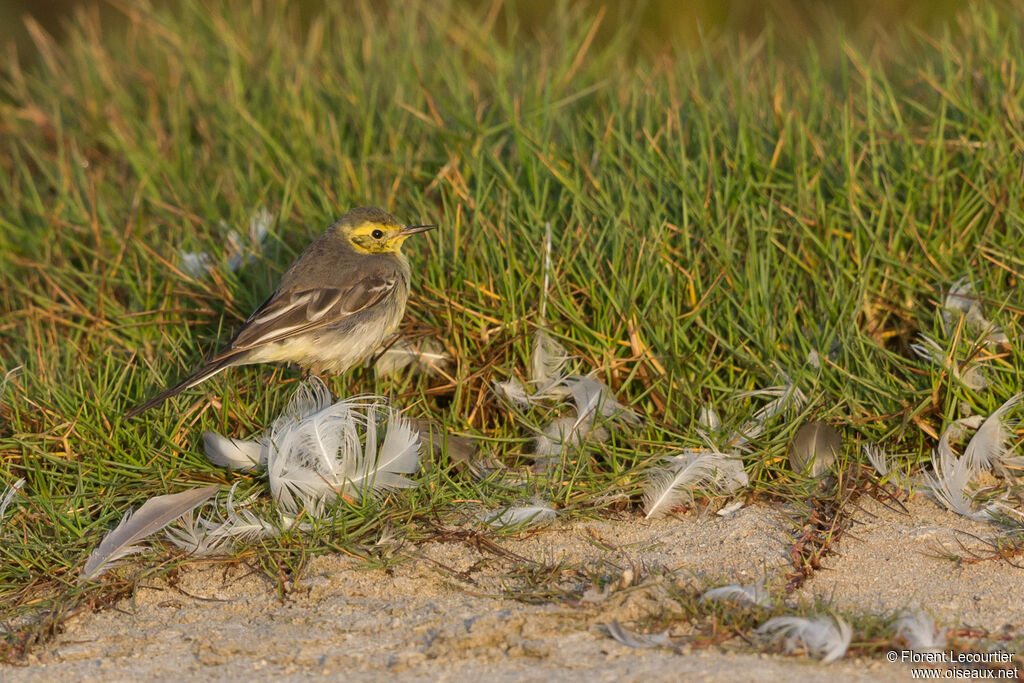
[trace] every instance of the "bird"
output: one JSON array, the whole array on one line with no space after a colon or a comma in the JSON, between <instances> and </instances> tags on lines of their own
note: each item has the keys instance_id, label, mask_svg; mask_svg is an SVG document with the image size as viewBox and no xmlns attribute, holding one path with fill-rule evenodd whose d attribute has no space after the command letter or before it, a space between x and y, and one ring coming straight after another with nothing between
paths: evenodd
<instances>
[{"instance_id":1,"label":"bird","mask_svg":"<svg viewBox=\"0 0 1024 683\"><path fill-rule=\"evenodd\" d=\"M343 372L369 357L397 328L403 316L410 291L411 268L400 247L409 236L435 229L436 225L405 225L378 207L358 207L347 212L307 247L282 276L279 287L255 310L229 342L192 375L125 413L125 418L132 418L230 367L267 362L295 363L314 374Z\"/></svg>"}]
</instances>

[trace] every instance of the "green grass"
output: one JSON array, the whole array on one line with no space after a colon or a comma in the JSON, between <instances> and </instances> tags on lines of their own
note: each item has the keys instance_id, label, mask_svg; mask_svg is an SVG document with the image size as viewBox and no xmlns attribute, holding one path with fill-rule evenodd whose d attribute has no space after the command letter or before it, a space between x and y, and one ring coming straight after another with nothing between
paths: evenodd
<instances>
[{"instance_id":1,"label":"green grass","mask_svg":"<svg viewBox=\"0 0 1024 683\"><path fill-rule=\"evenodd\" d=\"M708 37L701 50L637 48L642 30L627 17L605 16L618 30L591 41L595 13L560 2L535 32L520 30L511 11L489 14L446 3L415 3L392 13L344 3L303 24L290 12L237 2L211 12L192 2L157 11L128 8L124 27L103 31L93 15L81 14L61 47L38 37L39 57L30 68L8 59L0 78L0 372L11 373L0 397L0 482L28 481L2 524L0 587L5 619L109 598L126 584L82 589L75 579L88 554L126 509L156 495L216 481L269 495L258 477L213 469L200 452L203 429L244 437L263 429L284 406L300 375L294 370L262 366L231 370L133 421L121 413L200 364L272 289L277 277L312 238L352 205L379 204L407 222L437 222L441 229L407 246L416 280L403 334L436 337L457 360L451 378L415 374L382 380L360 370L332 382L336 395L381 392L414 416L435 418L453 432L478 437L483 451L527 478L530 487L573 515L599 515L610 507L637 514L644 464L701 442L694 428L701 405L712 404L728 426L739 427L760 404L734 395L792 378L812 400L803 413L839 425L852 461L866 440L884 445L904 470L923 465L943 424L970 411L986 415L1024 385L1021 345L981 347L965 328L948 335L938 324L937 306L954 280L969 274L990 316L1015 341L1021 332L1024 237L1021 166L1024 145L1024 13L970 10L947 32L903 34L879 43L833 42L793 56L784 31L770 29L754 42ZM385 527L421 539L437 524L460 524L477 508L525 498L498 477L480 482L442 456L419 477L421 487L360 508L340 505L333 520L239 552L277 577L295 572L310 553L340 551L389 562L373 544ZM641 427L617 431L610 442L572 451L552 473L531 476L519 454L551 414L540 408L518 416L494 396L489 382L527 373L533 333L541 324L646 420ZM222 263L229 228L242 232L259 205L276 214L265 249L251 265L201 281L182 272L178 250L207 251ZM774 421L747 461L754 496L797 496L801 485L783 470L786 444L800 421L791 416ZM978 393L908 351L919 332L936 338L954 360L983 359L990 387ZM543 292L546 223L554 231L551 286ZM812 349L822 356L820 370L806 363Z\"/></svg>"}]
</instances>

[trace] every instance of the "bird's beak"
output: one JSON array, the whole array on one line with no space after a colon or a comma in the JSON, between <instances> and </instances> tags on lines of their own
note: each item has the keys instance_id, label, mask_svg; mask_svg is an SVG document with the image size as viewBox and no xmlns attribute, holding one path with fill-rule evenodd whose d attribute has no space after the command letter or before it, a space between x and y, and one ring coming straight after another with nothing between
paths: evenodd
<instances>
[{"instance_id":1,"label":"bird's beak","mask_svg":"<svg viewBox=\"0 0 1024 683\"><path fill-rule=\"evenodd\" d=\"M428 231L436 228L436 225L407 225L402 231L397 234L402 237L407 237L411 235Z\"/></svg>"}]
</instances>

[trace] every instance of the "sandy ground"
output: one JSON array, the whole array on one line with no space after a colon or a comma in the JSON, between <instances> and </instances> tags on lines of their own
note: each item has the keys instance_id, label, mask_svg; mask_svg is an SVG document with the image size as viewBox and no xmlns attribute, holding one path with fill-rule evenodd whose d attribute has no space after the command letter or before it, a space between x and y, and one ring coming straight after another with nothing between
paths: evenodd
<instances>
[{"instance_id":1,"label":"sandy ground","mask_svg":"<svg viewBox=\"0 0 1024 683\"><path fill-rule=\"evenodd\" d=\"M317 557L283 600L263 575L243 566L186 566L173 584L148 585L109 610L73 618L55 642L33 654L26 667L3 667L0 674L7 681L70 680L202 680L344 678L352 680L405 679L488 680L698 680L811 681L826 675L845 680L910 680L909 667L873 659L846 659L826 665L797 656L726 652L713 647L691 650L631 649L610 638L602 626L616 619L626 627L672 606L665 586L670 577L711 585L767 579L769 585L782 586L790 525L780 512L755 504L727 517L687 516L650 522L635 518L556 525L536 533L497 541L512 557L483 552L464 542L438 542L397 551L414 556L389 571L367 569L348 557ZM841 609L887 615L907 606L925 605L944 627L975 627L1016 634L1024 633L1024 571L999 561L959 566L935 555L937 545L955 546L959 532L990 536L993 529L946 513L925 499L909 503L909 515L866 501L853 528L822 570L789 600L822 598ZM556 586L569 590L592 589L595 575L614 583L608 592L590 590L583 601L528 603L501 598L505 590L529 593L531 568L560 564L564 567Z\"/></svg>"}]
</instances>

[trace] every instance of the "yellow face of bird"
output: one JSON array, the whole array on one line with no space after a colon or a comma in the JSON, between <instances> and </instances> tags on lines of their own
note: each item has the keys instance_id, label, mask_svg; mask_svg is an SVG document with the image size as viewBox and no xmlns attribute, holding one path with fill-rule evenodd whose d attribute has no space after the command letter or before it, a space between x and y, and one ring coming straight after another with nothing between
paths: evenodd
<instances>
[{"instance_id":1,"label":"yellow face of bird","mask_svg":"<svg viewBox=\"0 0 1024 683\"><path fill-rule=\"evenodd\" d=\"M405 240L411 235L433 229L434 225L417 225L407 226L392 220L383 219L362 221L353 225L340 224L340 230L342 235L351 245L356 252L367 254L398 253Z\"/></svg>"}]
</instances>

